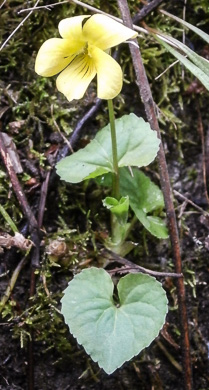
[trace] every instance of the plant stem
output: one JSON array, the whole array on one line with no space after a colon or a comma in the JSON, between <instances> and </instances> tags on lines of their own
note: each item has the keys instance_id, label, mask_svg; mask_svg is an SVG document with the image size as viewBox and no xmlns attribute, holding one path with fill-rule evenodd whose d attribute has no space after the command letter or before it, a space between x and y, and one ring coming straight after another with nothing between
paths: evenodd
<instances>
[{"instance_id":1,"label":"plant stem","mask_svg":"<svg viewBox=\"0 0 209 390\"><path fill-rule=\"evenodd\" d=\"M116 133L115 124L115 120L113 102L112 100L108 100L108 109L110 125L111 132L112 152L113 165L112 186L112 196L117 199L119 200L120 196L119 185L119 170L118 166L117 145ZM111 213L111 239L112 243L117 243L119 239L118 233L119 229L120 231L117 219L115 215Z\"/></svg>"},{"instance_id":2,"label":"plant stem","mask_svg":"<svg viewBox=\"0 0 209 390\"><path fill-rule=\"evenodd\" d=\"M137 221L138 223L138 219L135 214L130 222L130 225L126 233L124 240L128 237L130 232L132 231L134 226L136 223Z\"/></svg>"},{"instance_id":3,"label":"plant stem","mask_svg":"<svg viewBox=\"0 0 209 390\"><path fill-rule=\"evenodd\" d=\"M116 133L115 124L115 120L113 104L112 100L108 100L108 107L110 124L111 134L112 148L113 168L114 171L113 176L112 195L114 198L119 199L120 195L119 190L119 170L118 166L117 147Z\"/></svg>"}]
</instances>

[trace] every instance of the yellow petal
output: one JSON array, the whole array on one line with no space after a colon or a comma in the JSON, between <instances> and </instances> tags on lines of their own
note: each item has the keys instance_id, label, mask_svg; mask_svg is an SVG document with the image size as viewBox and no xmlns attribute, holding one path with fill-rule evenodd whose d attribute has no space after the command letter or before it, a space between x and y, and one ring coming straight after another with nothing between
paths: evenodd
<instances>
[{"instance_id":1,"label":"yellow petal","mask_svg":"<svg viewBox=\"0 0 209 390\"><path fill-rule=\"evenodd\" d=\"M85 92L92 79L96 76L96 70L93 62L91 58L87 55L81 54L75 58L71 64L58 76L57 81L57 86L58 90L64 94L67 98L70 101L74 99L81 99Z\"/></svg>"},{"instance_id":2,"label":"yellow petal","mask_svg":"<svg viewBox=\"0 0 209 390\"><path fill-rule=\"evenodd\" d=\"M76 41L70 41L65 39L57 38L51 38L43 43L37 55L35 65L35 71L40 75L47 77L53 76L63 70L72 60L75 56L75 54L81 50L83 46Z\"/></svg>"},{"instance_id":3,"label":"yellow petal","mask_svg":"<svg viewBox=\"0 0 209 390\"><path fill-rule=\"evenodd\" d=\"M81 40L83 39L82 30L82 24L83 20L90 17L90 15L81 16L77 16L69 18L64 19L59 23L58 27L60 35L64 38L70 39Z\"/></svg>"},{"instance_id":4,"label":"yellow petal","mask_svg":"<svg viewBox=\"0 0 209 390\"><path fill-rule=\"evenodd\" d=\"M134 31L126 27L122 24L116 21L111 18L104 15L99 14L95 14L88 19L85 23L83 27L83 36L87 39L89 43L103 50L110 48L119 44L131 38L134 38L138 35Z\"/></svg>"},{"instance_id":5,"label":"yellow petal","mask_svg":"<svg viewBox=\"0 0 209 390\"><path fill-rule=\"evenodd\" d=\"M92 57L96 68L97 76L97 96L102 99L112 99L119 94L122 88L123 76L121 68L117 62L109 55L103 51L96 47L90 45L89 49L89 53Z\"/></svg>"}]
</instances>

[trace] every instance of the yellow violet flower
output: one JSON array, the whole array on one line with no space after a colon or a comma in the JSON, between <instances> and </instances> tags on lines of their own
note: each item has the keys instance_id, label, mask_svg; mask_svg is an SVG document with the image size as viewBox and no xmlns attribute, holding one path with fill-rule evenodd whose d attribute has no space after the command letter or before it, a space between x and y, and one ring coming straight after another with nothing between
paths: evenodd
<instances>
[{"instance_id":1,"label":"yellow violet flower","mask_svg":"<svg viewBox=\"0 0 209 390\"><path fill-rule=\"evenodd\" d=\"M100 99L111 99L118 95L122 88L123 77L121 68L117 62L107 53L109 49L129 39L138 36L134 31L115 21L109 17L99 14L95 14L92 16L77 16L65 19L60 22L58 27L61 38L52 38L43 43L37 55L35 66L35 70L40 76L49 77L59 73L56 83L58 90L64 94L69 101L82 98L86 90L93 78L97 75L97 94Z\"/></svg>"}]
</instances>

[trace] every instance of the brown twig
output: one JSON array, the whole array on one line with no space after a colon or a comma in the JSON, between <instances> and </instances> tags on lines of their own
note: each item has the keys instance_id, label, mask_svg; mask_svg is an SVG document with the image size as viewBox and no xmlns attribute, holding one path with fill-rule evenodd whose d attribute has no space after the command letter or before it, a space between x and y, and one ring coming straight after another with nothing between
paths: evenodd
<instances>
[{"instance_id":1,"label":"brown twig","mask_svg":"<svg viewBox=\"0 0 209 390\"><path fill-rule=\"evenodd\" d=\"M134 264L134 266L127 266L119 268L116 268L112 270L108 270L109 273L139 273L139 272L147 274L151 276L158 277L168 277L179 278L183 278L183 274L179 274L170 272L160 272L151 270ZM117 259L118 262L123 264L121 260ZM126 260L125 258L124 260ZM125 262L124 263L125 265Z\"/></svg>"},{"instance_id":2,"label":"brown twig","mask_svg":"<svg viewBox=\"0 0 209 390\"><path fill-rule=\"evenodd\" d=\"M12 276L9 282L6 290L1 300L0 313L1 313L11 294L13 290L18 277L28 258L28 257L26 254L18 264L14 271L13 272Z\"/></svg>"},{"instance_id":3,"label":"brown twig","mask_svg":"<svg viewBox=\"0 0 209 390\"><path fill-rule=\"evenodd\" d=\"M38 217L38 227L41 228L43 223L43 219L46 202L46 201L48 190L49 181L51 173L51 170L49 170L46 175L46 177L43 183L42 184L41 188L41 192L39 204Z\"/></svg>"},{"instance_id":4,"label":"brown twig","mask_svg":"<svg viewBox=\"0 0 209 390\"><path fill-rule=\"evenodd\" d=\"M80 6L89 10L92 12L99 13L107 16L121 23L122 21L121 19L114 16L105 12L100 9L93 7L90 5L86 3L82 2L78 0L67 0L69 1L58 2L60 3L55 3L48 5L37 7L35 6L32 8L23 9L18 12L19 13L31 11L31 12L35 10L44 9L50 11L52 7L57 5L61 5L67 2L70 2ZM134 24L134 29L136 29L136 31L143 32L146 34L148 33L143 27L135 26Z\"/></svg>"},{"instance_id":5,"label":"brown twig","mask_svg":"<svg viewBox=\"0 0 209 390\"><path fill-rule=\"evenodd\" d=\"M95 103L77 123L74 130L72 135L71 136L68 141L57 154L55 163L57 163L62 159L67 156L72 147L72 151L73 150L79 138L81 132L83 128L86 123L98 110L102 103L101 99L97 98ZM53 164L49 184L49 188L53 185L57 177L56 172L54 165ZM71 145L71 148L68 146Z\"/></svg>"},{"instance_id":6,"label":"brown twig","mask_svg":"<svg viewBox=\"0 0 209 390\"><path fill-rule=\"evenodd\" d=\"M110 260L113 261L117 262L126 266L126 268L117 268L117 271L126 271L128 272L134 270L137 272L140 272L148 274L152 276L161 277L166 277L183 278L183 274L174 273L170 272L160 272L147 269L134 263L127 259L122 257L115 253L109 250L106 249L101 253ZM112 272L116 270L111 270L107 272Z\"/></svg>"},{"instance_id":7,"label":"brown twig","mask_svg":"<svg viewBox=\"0 0 209 390\"><path fill-rule=\"evenodd\" d=\"M67 3L69 3L69 0L63 0L65 1L53 3L48 5L40 6L35 6L31 8L26 8L19 11L18 10L18 14L25 12L33 11L35 10L44 9L50 11L52 10L50 9L57 5L61 5Z\"/></svg>"},{"instance_id":8,"label":"brown twig","mask_svg":"<svg viewBox=\"0 0 209 390\"><path fill-rule=\"evenodd\" d=\"M0 8L1 9L3 7L7 0L5 0L1 3Z\"/></svg>"},{"instance_id":9,"label":"brown twig","mask_svg":"<svg viewBox=\"0 0 209 390\"><path fill-rule=\"evenodd\" d=\"M205 139L205 150L206 156L205 156L206 172L206 183L208 187L209 175L209 126L207 126L206 134Z\"/></svg>"},{"instance_id":10,"label":"brown twig","mask_svg":"<svg viewBox=\"0 0 209 390\"><path fill-rule=\"evenodd\" d=\"M95 103L86 113L78 122L71 137L70 136L69 142L72 148L74 148L75 145L78 140L80 133L83 127L86 123L98 110L102 103L102 100L98 98L97 98ZM70 149L68 144L66 144L60 151L57 156L57 162L61 160L62 158L66 157Z\"/></svg>"},{"instance_id":11,"label":"brown twig","mask_svg":"<svg viewBox=\"0 0 209 390\"><path fill-rule=\"evenodd\" d=\"M205 139L203 126L202 119L200 111L199 104L197 104L198 122L198 131L200 136L202 149L202 169L203 183L204 193L208 206L209 204L209 200L207 188L207 184L206 165L206 152Z\"/></svg>"},{"instance_id":12,"label":"brown twig","mask_svg":"<svg viewBox=\"0 0 209 390\"><path fill-rule=\"evenodd\" d=\"M164 0L152 0L149 4L145 5L140 11L140 12L135 15L133 19L133 24L137 23L142 20L149 14L157 8L163 1Z\"/></svg>"},{"instance_id":13,"label":"brown twig","mask_svg":"<svg viewBox=\"0 0 209 390\"><path fill-rule=\"evenodd\" d=\"M181 274L182 272L182 267L178 232L174 207L172 199L172 195L169 176L162 142L161 143L158 158L159 169L161 185L164 196L165 204L172 247L176 273ZM147 117L148 120L152 129L157 131L159 139L161 139L160 131L155 111L155 106L146 74L143 64L141 54L139 48L135 45L130 45L130 50L136 75L137 82L142 100L144 104ZM181 326L183 358L184 386L184 390L192 390L192 376L190 352L189 334L187 316L184 282L183 278L177 278L177 285L180 322ZM130 28L133 26L128 5L127 0L118 0L118 4L125 25ZM133 41L137 44L136 40Z\"/></svg>"},{"instance_id":14,"label":"brown twig","mask_svg":"<svg viewBox=\"0 0 209 390\"><path fill-rule=\"evenodd\" d=\"M192 201L182 194L175 190L173 191L176 196L182 199L188 203L190 204L204 215L208 217L209 217L209 213L199 206Z\"/></svg>"},{"instance_id":15,"label":"brown twig","mask_svg":"<svg viewBox=\"0 0 209 390\"><path fill-rule=\"evenodd\" d=\"M0 131L0 153L1 155L11 181L13 189L22 208L23 212L27 219L31 235L31 239L34 244L34 248L32 251L31 262L32 268L31 273L30 296L33 296L35 291L35 269L39 267L40 249L40 241L39 226L37 221L29 205L26 197L21 186L17 176L14 170L10 156L4 142L3 136ZM33 336L31 331L31 340L28 345L29 351L28 365L29 369L29 390L34 390L34 377L33 373L34 369L33 362Z\"/></svg>"},{"instance_id":16,"label":"brown twig","mask_svg":"<svg viewBox=\"0 0 209 390\"><path fill-rule=\"evenodd\" d=\"M33 10L33 8L29 13L18 25L15 29L3 43L0 48L0 51L5 47L8 42L13 36L17 31L24 23L30 16L32 14ZM34 6L35 7L37 6L40 0L37 0Z\"/></svg>"},{"instance_id":17,"label":"brown twig","mask_svg":"<svg viewBox=\"0 0 209 390\"><path fill-rule=\"evenodd\" d=\"M34 359L33 350L34 340L33 329L31 329L30 332L30 338L31 338L28 344L28 390L34 390ZM46 202L47 192L48 194L48 188L51 171L51 170L47 172L46 177L43 183L42 183L40 199L39 203L38 218L38 227L41 228L43 223L43 219ZM36 289L36 275L35 270L32 266L31 272L30 291L30 297L33 297L35 293Z\"/></svg>"},{"instance_id":18,"label":"brown twig","mask_svg":"<svg viewBox=\"0 0 209 390\"><path fill-rule=\"evenodd\" d=\"M166 357L175 368L180 372L182 372L182 368L181 366L170 353L163 344L164 343L162 343L158 340L156 340L156 342L158 346L165 355Z\"/></svg>"},{"instance_id":19,"label":"brown twig","mask_svg":"<svg viewBox=\"0 0 209 390\"><path fill-rule=\"evenodd\" d=\"M68 147L72 154L73 153L74 153L73 149L70 143L70 139L69 141L61 131L60 127L58 125L56 119L55 121L54 112L54 106L55 105L51 104L51 113L54 125L57 130L65 142L68 146Z\"/></svg>"},{"instance_id":20,"label":"brown twig","mask_svg":"<svg viewBox=\"0 0 209 390\"><path fill-rule=\"evenodd\" d=\"M11 181L13 189L22 208L23 212L27 219L29 226L29 230L31 234L31 239L34 244L34 248L32 252L32 266L39 267L39 246L40 244L39 229L37 221L29 205L25 195L19 181L14 169L10 156L4 142L3 136L0 131L0 153L1 155Z\"/></svg>"},{"instance_id":21,"label":"brown twig","mask_svg":"<svg viewBox=\"0 0 209 390\"><path fill-rule=\"evenodd\" d=\"M3 137L1 131L0 134L0 152L6 168L12 184L13 189L15 193L23 211L23 212L28 220L29 224L30 231L31 231L38 228L38 224L28 203L24 193L20 184L17 176L14 170L12 162L9 154L6 147L5 146Z\"/></svg>"}]
</instances>

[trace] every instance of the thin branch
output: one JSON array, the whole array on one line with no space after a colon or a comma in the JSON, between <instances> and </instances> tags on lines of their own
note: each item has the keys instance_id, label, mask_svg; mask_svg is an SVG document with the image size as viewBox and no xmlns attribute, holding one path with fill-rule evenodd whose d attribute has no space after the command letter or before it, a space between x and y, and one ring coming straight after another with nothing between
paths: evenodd
<instances>
[{"instance_id":1,"label":"thin branch","mask_svg":"<svg viewBox=\"0 0 209 390\"><path fill-rule=\"evenodd\" d=\"M200 136L201 140L202 152L202 171L203 181L204 193L208 206L209 204L209 200L207 188L207 184L206 165L206 151L205 140L203 124L199 106L199 104L197 104L198 120L198 126L197 126Z\"/></svg>"},{"instance_id":2,"label":"thin branch","mask_svg":"<svg viewBox=\"0 0 209 390\"><path fill-rule=\"evenodd\" d=\"M45 9L51 11L51 7L52 8L57 5L61 5L65 3L69 3L69 0L65 0L65 1L55 3L43 6L39 6L37 7L35 6L31 8L26 8L19 11L18 10L18 14L20 14L24 12L32 11L41 9Z\"/></svg>"},{"instance_id":3,"label":"thin branch","mask_svg":"<svg viewBox=\"0 0 209 390\"><path fill-rule=\"evenodd\" d=\"M74 153L72 146L70 142L61 131L61 130L56 121L54 115L54 107L52 103L51 108L51 113L54 125L61 136L68 146L68 147L72 154L73 153Z\"/></svg>"},{"instance_id":4,"label":"thin branch","mask_svg":"<svg viewBox=\"0 0 209 390\"><path fill-rule=\"evenodd\" d=\"M32 14L33 10L32 9L29 13L21 22L9 36L4 42L0 48L0 51L5 47L8 42L18 30L30 16ZM37 6L40 0L37 0L35 4L35 8Z\"/></svg>"},{"instance_id":5,"label":"thin branch","mask_svg":"<svg viewBox=\"0 0 209 390\"><path fill-rule=\"evenodd\" d=\"M4 141L1 131L0 133L0 153L1 155L11 181L13 189L20 204L24 214L28 220L29 228L31 235L31 241L35 244L32 253L32 266L36 268L39 267L39 258L40 242L39 229L37 221L29 205L14 169L10 156L6 147Z\"/></svg>"},{"instance_id":6,"label":"thin branch","mask_svg":"<svg viewBox=\"0 0 209 390\"><path fill-rule=\"evenodd\" d=\"M56 160L55 163L57 163L62 159L67 156L70 150L69 145L70 144L73 150L79 138L80 134L83 129L84 126L93 115L97 112L100 107L102 103L101 99L97 98L95 103L77 123L73 132L68 141L59 151L56 156ZM50 177L49 188L49 190L53 184L54 187L54 180L55 182L57 176L56 171L54 168L54 163L52 167L53 169Z\"/></svg>"},{"instance_id":7,"label":"thin branch","mask_svg":"<svg viewBox=\"0 0 209 390\"><path fill-rule=\"evenodd\" d=\"M174 273L170 272L160 272L148 269L138 265L125 258L124 258L109 250L105 249L102 253L103 256L108 258L109 260L117 262L126 266L126 268L121 268L116 270L121 271L125 270L123 271L136 270L134 271L145 273L154 276L162 277L166 277L183 278L183 274ZM108 272L115 272L115 270L108 270Z\"/></svg>"},{"instance_id":8,"label":"thin branch","mask_svg":"<svg viewBox=\"0 0 209 390\"><path fill-rule=\"evenodd\" d=\"M3 7L7 0L4 0L0 6L0 9Z\"/></svg>"},{"instance_id":9,"label":"thin branch","mask_svg":"<svg viewBox=\"0 0 209 390\"><path fill-rule=\"evenodd\" d=\"M4 293L0 303L1 304L0 309L0 314L4 308L5 305L9 299L12 292L16 283L18 277L20 273L28 258L28 257L26 254L18 264L14 271L6 289L5 293Z\"/></svg>"},{"instance_id":10,"label":"thin branch","mask_svg":"<svg viewBox=\"0 0 209 390\"><path fill-rule=\"evenodd\" d=\"M204 215L208 217L209 217L209 213L196 204L192 201L182 194L175 190L174 191L173 190L174 194L185 201L190 204Z\"/></svg>"},{"instance_id":11,"label":"thin branch","mask_svg":"<svg viewBox=\"0 0 209 390\"><path fill-rule=\"evenodd\" d=\"M76 0L67 0L69 1L64 1L59 3L55 3L50 5L44 6L36 7L36 5L32 8L23 9L18 12L19 13L29 11L33 12L35 10L42 9L46 9L50 10L49 7L52 7L56 5L60 5L65 3L67 2L71 2L87 9L91 11L92 12L99 13L109 17L121 23L123 23L122 19L119 18L105 12L97 8L90 6L90 5L80 1ZM133 27L136 31L141 32L148 34L147 30L141 27L134 25Z\"/></svg>"},{"instance_id":12,"label":"thin branch","mask_svg":"<svg viewBox=\"0 0 209 390\"><path fill-rule=\"evenodd\" d=\"M152 1L141 9L139 13L138 13L134 16L133 21L134 24L137 23L142 20L149 14L157 8L163 1L164 0L154 0Z\"/></svg>"},{"instance_id":13,"label":"thin branch","mask_svg":"<svg viewBox=\"0 0 209 390\"><path fill-rule=\"evenodd\" d=\"M168 351L162 343L158 340L156 340L156 342L159 348L162 350L166 357L170 362L178 371L182 373L182 371L183 371L181 366Z\"/></svg>"},{"instance_id":14,"label":"thin branch","mask_svg":"<svg viewBox=\"0 0 209 390\"><path fill-rule=\"evenodd\" d=\"M42 184L41 188L41 192L39 204L38 217L38 224L39 228L41 228L43 223L43 219L45 208L47 195L48 191L48 187L51 171L52 170L49 170L46 175L46 177L43 183Z\"/></svg>"},{"instance_id":15,"label":"thin branch","mask_svg":"<svg viewBox=\"0 0 209 390\"><path fill-rule=\"evenodd\" d=\"M3 137L1 131L0 133L0 152L9 176L15 193L24 213L28 220L30 228L30 230L37 229L38 225L33 213L29 205L22 188L20 184L17 176L14 170L12 162L9 154L6 147L5 146Z\"/></svg>"},{"instance_id":16,"label":"thin branch","mask_svg":"<svg viewBox=\"0 0 209 390\"><path fill-rule=\"evenodd\" d=\"M205 139L205 158L206 174L206 186L208 185L209 173L209 128L207 128Z\"/></svg>"},{"instance_id":17,"label":"thin branch","mask_svg":"<svg viewBox=\"0 0 209 390\"><path fill-rule=\"evenodd\" d=\"M78 140L80 133L83 127L86 123L98 110L102 103L102 100L98 98L97 97L96 102L78 122L77 125L76 125L73 133L69 140L69 144L70 144L73 149L75 145ZM57 160L56 162L60 161L62 158L66 157L70 149L68 144L66 144L59 152L57 156Z\"/></svg>"},{"instance_id":18,"label":"thin branch","mask_svg":"<svg viewBox=\"0 0 209 390\"><path fill-rule=\"evenodd\" d=\"M157 80L163 75L171 68L177 64L178 62L179 64L179 60L177 60L175 61L166 68L161 74L156 77L155 76L155 80Z\"/></svg>"}]
</instances>

